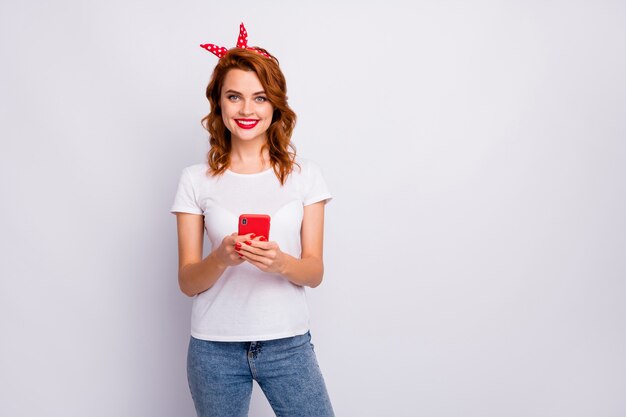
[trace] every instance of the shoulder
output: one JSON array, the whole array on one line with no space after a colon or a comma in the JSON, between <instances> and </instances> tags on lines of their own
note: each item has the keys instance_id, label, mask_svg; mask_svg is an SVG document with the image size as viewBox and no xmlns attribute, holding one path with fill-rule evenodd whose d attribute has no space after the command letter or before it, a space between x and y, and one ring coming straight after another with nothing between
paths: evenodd
<instances>
[{"instance_id":1,"label":"shoulder","mask_svg":"<svg viewBox=\"0 0 626 417\"><path fill-rule=\"evenodd\" d=\"M293 173L297 175L306 176L304 177L309 177L313 174L321 170L319 165L310 159L298 156L296 156L295 161L298 165L294 165Z\"/></svg>"},{"instance_id":2,"label":"shoulder","mask_svg":"<svg viewBox=\"0 0 626 417\"><path fill-rule=\"evenodd\" d=\"M296 182L299 186L303 200L304 206L323 200L330 201L332 196L327 186L321 167L315 162L306 158L296 158L296 162L300 165L299 173L295 176Z\"/></svg>"},{"instance_id":3,"label":"shoulder","mask_svg":"<svg viewBox=\"0 0 626 417\"><path fill-rule=\"evenodd\" d=\"M187 166L188 167L183 168L183 171L187 171L191 176L205 175L208 169L208 163L204 162L205 163L199 163Z\"/></svg>"},{"instance_id":4,"label":"shoulder","mask_svg":"<svg viewBox=\"0 0 626 417\"><path fill-rule=\"evenodd\" d=\"M181 177L186 177L194 182L197 182L211 178L211 176L207 173L209 168L208 163L204 162L205 163L199 163L191 165L184 167L181 171Z\"/></svg>"}]
</instances>

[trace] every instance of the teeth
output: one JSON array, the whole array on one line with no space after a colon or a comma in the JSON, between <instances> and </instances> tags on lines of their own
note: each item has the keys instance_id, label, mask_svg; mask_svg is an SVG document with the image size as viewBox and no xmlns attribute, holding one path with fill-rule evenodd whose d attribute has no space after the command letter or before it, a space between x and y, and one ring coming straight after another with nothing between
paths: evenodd
<instances>
[{"instance_id":1,"label":"teeth","mask_svg":"<svg viewBox=\"0 0 626 417\"><path fill-rule=\"evenodd\" d=\"M245 121L239 120L238 123L245 125L252 125L256 123L256 121Z\"/></svg>"}]
</instances>

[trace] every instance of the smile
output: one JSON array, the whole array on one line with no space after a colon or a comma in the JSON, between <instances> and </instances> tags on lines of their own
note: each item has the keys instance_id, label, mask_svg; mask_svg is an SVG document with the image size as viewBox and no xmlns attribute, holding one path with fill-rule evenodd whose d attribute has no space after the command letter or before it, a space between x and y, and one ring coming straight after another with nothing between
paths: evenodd
<instances>
[{"instance_id":1,"label":"smile","mask_svg":"<svg viewBox=\"0 0 626 417\"><path fill-rule=\"evenodd\" d=\"M254 127L258 124L259 120L249 119L235 119L236 124L241 128L246 129L250 129Z\"/></svg>"}]
</instances>

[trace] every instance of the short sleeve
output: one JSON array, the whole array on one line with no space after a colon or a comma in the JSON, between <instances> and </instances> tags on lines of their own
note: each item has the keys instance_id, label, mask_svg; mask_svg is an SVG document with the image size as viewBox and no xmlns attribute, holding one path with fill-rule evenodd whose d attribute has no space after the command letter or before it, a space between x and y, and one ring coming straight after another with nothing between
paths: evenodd
<instances>
[{"instance_id":1,"label":"short sleeve","mask_svg":"<svg viewBox=\"0 0 626 417\"><path fill-rule=\"evenodd\" d=\"M307 160L307 172L306 179L307 183L306 190L303 200L303 205L306 206L321 201L329 202L332 200L332 196L328 188L321 169L318 165Z\"/></svg>"},{"instance_id":2,"label":"short sleeve","mask_svg":"<svg viewBox=\"0 0 626 417\"><path fill-rule=\"evenodd\" d=\"M180 212L196 214L203 214L203 212L198 205L191 175L188 168L185 168L181 173L173 204L170 210L171 213Z\"/></svg>"}]
</instances>

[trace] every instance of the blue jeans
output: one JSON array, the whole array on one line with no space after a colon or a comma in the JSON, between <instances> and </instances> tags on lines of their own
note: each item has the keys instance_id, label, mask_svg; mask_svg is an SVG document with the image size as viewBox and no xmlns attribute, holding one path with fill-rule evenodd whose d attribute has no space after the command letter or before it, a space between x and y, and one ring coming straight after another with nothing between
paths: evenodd
<instances>
[{"instance_id":1,"label":"blue jeans","mask_svg":"<svg viewBox=\"0 0 626 417\"><path fill-rule=\"evenodd\" d=\"M190 389L198 417L244 417L248 415L253 380L257 381L277 417L334 417L333 411L321 372L317 362L309 332L303 335L267 341L245 342L218 342L201 340L191 337L187 360L187 372Z\"/></svg>"}]
</instances>

